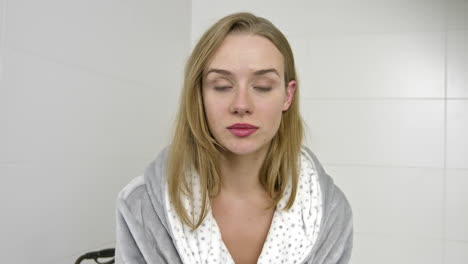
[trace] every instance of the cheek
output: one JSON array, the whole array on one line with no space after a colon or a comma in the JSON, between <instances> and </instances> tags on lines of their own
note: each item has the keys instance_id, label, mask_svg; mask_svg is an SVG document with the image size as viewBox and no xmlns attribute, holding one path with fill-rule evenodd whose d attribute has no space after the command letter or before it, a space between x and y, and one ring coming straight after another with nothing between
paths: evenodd
<instances>
[{"instance_id":1,"label":"cheek","mask_svg":"<svg viewBox=\"0 0 468 264\"><path fill-rule=\"evenodd\" d=\"M215 101L217 100L211 100L211 98L205 96L206 100L204 100L204 107L208 124L209 127L212 133L214 132L213 129L215 129L217 124L221 119L221 116L220 116L222 112L220 108L220 104Z\"/></svg>"},{"instance_id":2,"label":"cheek","mask_svg":"<svg viewBox=\"0 0 468 264\"><path fill-rule=\"evenodd\" d=\"M280 104L268 104L270 105L265 105L264 110L261 112L264 113L263 118L262 118L265 123L264 125L268 126L269 129L274 130L272 132L276 133L276 131L279 127L281 121L282 115L282 105Z\"/></svg>"}]
</instances>

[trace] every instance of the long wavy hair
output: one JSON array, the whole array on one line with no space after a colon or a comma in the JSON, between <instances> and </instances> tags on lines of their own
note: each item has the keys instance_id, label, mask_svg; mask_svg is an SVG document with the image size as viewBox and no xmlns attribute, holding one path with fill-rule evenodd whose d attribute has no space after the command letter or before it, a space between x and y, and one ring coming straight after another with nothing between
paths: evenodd
<instances>
[{"instance_id":1,"label":"long wavy hair","mask_svg":"<svg viewBox=\"0 0 468 264\"><path fill-rule=\"evenodd\" d=\"M296 90L291 104L288 110L283 112L279 129L270 144L264 161L259 172L260 182L272 199L273 203L272 207L277 205L285 194L285 189L290 179L292 186L290 197L284 209L290 209L295 201L298 184L300 161L299 157L303 136L303 124L299 109L299 84L297 78L292 50L285 36L269 21L264 18L256 16L250 13L243 12L229 15L219 20L206 31L195 46L185 66L184 81L183 88L180 99L180 107L178 111L168 158L167 171L169 196L175 210L180 219L193 230L199 227L209 212L208 206L212 198L218 195L221 183L219 161L222 151L226 149L214 138L210 132L205 114L202 95L202 82L203 70L210 59L228 34L233 33L244 33L253 34L264 37L271 41L282 54L284 59L284 75L286 87L290 80L297 80ZM187 196L189 200L193 201L193 192L190 177L194 169L199 176L202 203L198 214L187 212L182 199L182 195Z\"/></svg>"}]
</instances>

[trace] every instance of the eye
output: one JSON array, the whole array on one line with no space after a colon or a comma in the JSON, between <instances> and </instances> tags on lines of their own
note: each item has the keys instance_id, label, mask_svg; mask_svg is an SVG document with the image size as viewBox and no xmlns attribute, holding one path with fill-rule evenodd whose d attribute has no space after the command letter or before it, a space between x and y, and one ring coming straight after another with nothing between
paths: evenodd
<instances>
[{"instance_id":1,"label":"eye","mask_svg":"<svg viewBox=\"0 0 468 264\"><path fill-rule=\"evenodd\" d=\"M271 90L271 87L253 87L256 89L262 92L267 92Z\"/></svg>"},{"instance_id":2,"label":"eye","mask_svg":"<svg viewBox=\"0 0 468 264\"><path fill-rule=\"evenodd\" d=\"M214 89L218 91L224 91L230 88L232 87L226 86L220 86L222 87L215 86Z\"/></svg>"}]
</instances>

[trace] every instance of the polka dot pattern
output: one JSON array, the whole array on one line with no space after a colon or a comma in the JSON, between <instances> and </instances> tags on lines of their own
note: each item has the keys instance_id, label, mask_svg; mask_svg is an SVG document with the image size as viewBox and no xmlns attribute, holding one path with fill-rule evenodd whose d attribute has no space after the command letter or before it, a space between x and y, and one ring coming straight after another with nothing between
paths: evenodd
<instances>
[{"instance_id":1,"label":"polka dot pattern","mask_svg":"<svg viewBox=\"0 0 468 264\"><path fill-rule=\"evenodd\" d=\"M291 209L287 210L282 210L287 203L291 192L291 182L288 183L284 196L280 201L274 214L270 228L257 263L261 264L272 263L302 263L309 254L318 236L322 215L321 192L315 167L311 157L302 149L301 154L300 175L296 199ZM234 261L228 251L222 239L220 230L211 212L210 211L201 226L192 232L188 226L184 225L175 212L170 202L166 186L166 204L168 219L176 246L183 262L199 264L206 263L223 263L232 264ZM198 218L201 208L201 201L200 186L196 172L192 176L191 186L194 193L194 200L184 199L183 204L188 213L194 217Z\"/></svg>"}]
</instances>

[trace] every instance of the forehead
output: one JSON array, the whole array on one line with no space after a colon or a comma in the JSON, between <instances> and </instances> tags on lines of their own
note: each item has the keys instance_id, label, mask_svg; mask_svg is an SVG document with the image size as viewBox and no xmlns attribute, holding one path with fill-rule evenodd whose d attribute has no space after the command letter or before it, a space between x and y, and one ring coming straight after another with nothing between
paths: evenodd
<instances>
[{"instance_id":1,"label":"forehead","mask_svg":"<svg viewBox=\"0 0 468 264\"><path fill-rule=\"evenodd\" d=\"M256 71L264 69L276 69L282 77L284 70L284 66L283 57L281 53L271 41L264 37L258 35L242 33L230 33L223 41L218 49L214 53L212 57L208 62L204 70L204 76L210 68L216 68L225 69L236 74L254 74Z\"/></svg>"}]
</instances>

